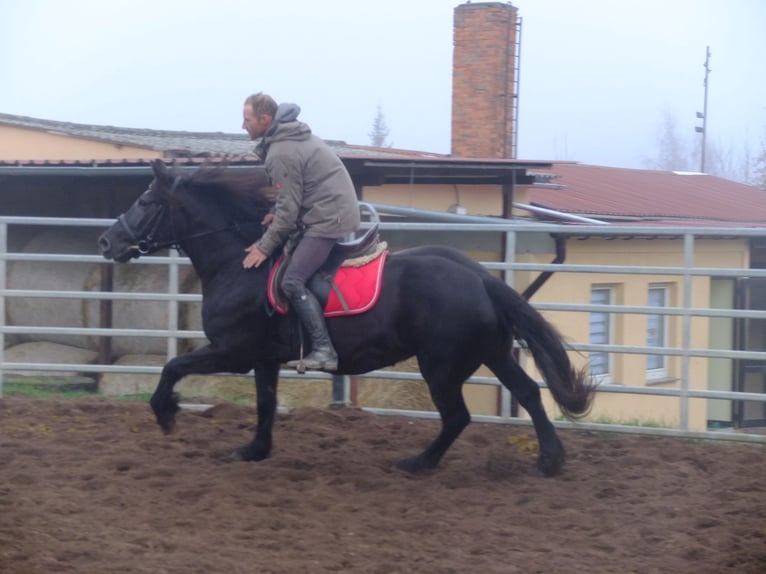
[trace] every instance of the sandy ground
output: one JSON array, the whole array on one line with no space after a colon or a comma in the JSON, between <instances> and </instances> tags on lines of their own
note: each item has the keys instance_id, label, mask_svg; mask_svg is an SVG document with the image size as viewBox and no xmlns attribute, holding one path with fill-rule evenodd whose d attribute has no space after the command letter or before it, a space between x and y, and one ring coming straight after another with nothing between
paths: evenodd
<instances>
[{"instance_id":1,"label":"sandy ground","mask_svg":"<svg viewBox=\"0 0 766 574\"><path fill-rule=\"evenodd\" d=\"M0 400L0 570L3 574L106 573L416 573L712 573L763 574L766 570L766 449L757 446L567 431L560 433L568 452L568 464L562 476L546 479L534 474L535 440L528 428L474 424L465 431L436 471L414 477L392 470L391 461L418 452L436 433L438 422L372 415L355 409L329 410L302 408L278 418L273 457L260 463L233 462L231 450L252 437L254 408L222 403L205 413L181 412L175 434L165 437L157 428L145 403L98 398L40 399L8 397Z\"/></svg>"}]
</instances>

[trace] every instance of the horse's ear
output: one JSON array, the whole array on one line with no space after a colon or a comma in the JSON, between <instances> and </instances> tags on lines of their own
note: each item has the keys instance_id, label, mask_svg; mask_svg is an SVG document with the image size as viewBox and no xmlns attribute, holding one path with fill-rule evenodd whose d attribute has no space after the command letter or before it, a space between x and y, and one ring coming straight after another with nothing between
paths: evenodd
<instances>
[{"instance_id":1,"label":"horse's ear","mask_svg":"<svg viewBox=\"0 0 766 574\"><path fill-rule=\"evenodd\" d=\"M151 162L151 166L156 179L171 179L171 175L167 166L161 159L156 159Z\"/></svg>"}]
</instances>

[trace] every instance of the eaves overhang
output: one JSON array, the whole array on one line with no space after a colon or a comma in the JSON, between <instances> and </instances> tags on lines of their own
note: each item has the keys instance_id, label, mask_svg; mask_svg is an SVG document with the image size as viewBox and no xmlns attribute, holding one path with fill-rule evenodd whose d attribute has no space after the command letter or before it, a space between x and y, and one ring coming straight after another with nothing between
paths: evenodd
<instances>
[{"instance_id":1,"label":"eaves overhang","mask_svg":"<svg viewBox=\"0 0 766 574\"><path fill-rule=\"evenodd\" d=\"M507 160L476 160L449 158L414 158L410 159L349 156L340 155L356 185L361 186L393 184L531 185L535 178L526 172L531 169L542 169L552 164L542 162ZM0 162L0 177L113 177L148 176L152 175L151 160L115 160L95 161L59 161ZM182 168L194 169L205 164L224 162L231 168L257 168L263 165L253 159L211 158L178 158L167 162Z\"/></svg>"},{"instance_id":2,"label":"eaves overhang","mask_svg":"<svg viewBox=\"0 0 766 574\"><path fill-rule=\"evenodd\" d=\"M151 164L155 159L140 159L138 160L104 160L76 161L32 161L0 162L0 178L15 177L127 177L133 176L146 177L153 174ZM220 159L200 158L186 158L182 159L163 160L182 169L196 169L203 165L220 162ZM232 168L253 168L262 167L258 162L251 160L227 160L227 165Z\"/></svg>"},{"instance_id":3,"label":"eaves overhang","mask_svg":"<svg viewBox=\"0 0 766 574\"><path fill-rule=\"evenodd\" d=\"M421 159L341 157L355 182L360 185L373 186L388 184L509 185L532 185L535 178L526 172L530 169L544 169L550 163L512 160L475 160L459 158L425 158Z\"/></svg>"}]
</instances>

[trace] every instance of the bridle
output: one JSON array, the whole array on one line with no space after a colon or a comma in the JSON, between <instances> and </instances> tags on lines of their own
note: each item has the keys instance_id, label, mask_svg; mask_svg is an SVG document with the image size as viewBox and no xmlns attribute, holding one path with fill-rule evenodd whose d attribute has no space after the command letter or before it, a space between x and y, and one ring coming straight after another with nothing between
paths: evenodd
<instances>
[{"instance_id":1,"label":"bridle","mask_svg":"<svg viewBox=\"0 0 766 574\"><path fill-rule=\"evenodd\" d=\"M187 241L227 231L235 230L244 235L241 225L251 225L255 224L262 225L261 222L236 222L227 226L186 235L179 238L176 233L171 210L169 219L172 231L170 239L159 241L155 237L168 209L168 205L161 203L146 226L149 230L144 239L138 239L138 233L130 226L124 213L118 217L118 221L134 243L127 248L136 251L143 256L164 248L171 248L181 251L180 243ZM181 176L176 176L168 194L172 195L182 180Z\"/></svg>"}]
</instances>

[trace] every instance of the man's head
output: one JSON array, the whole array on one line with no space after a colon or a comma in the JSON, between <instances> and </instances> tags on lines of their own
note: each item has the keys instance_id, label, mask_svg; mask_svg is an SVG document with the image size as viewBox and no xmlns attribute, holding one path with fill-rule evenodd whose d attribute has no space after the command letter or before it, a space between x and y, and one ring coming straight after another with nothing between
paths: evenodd
<instances>
[{"instance_id":1,"label":"man's head","mask_svg":"<svg viewBox=\"0 0 766 574\"><path fill-rule=\"evenodd\" d=\"M278 106L274 99L267 95L259 92L259 93L251 95L245 100L243 111L243 128L253 140L262 137L272 126L274 116L276 113Z\"/></svg>"}]
</instances>

